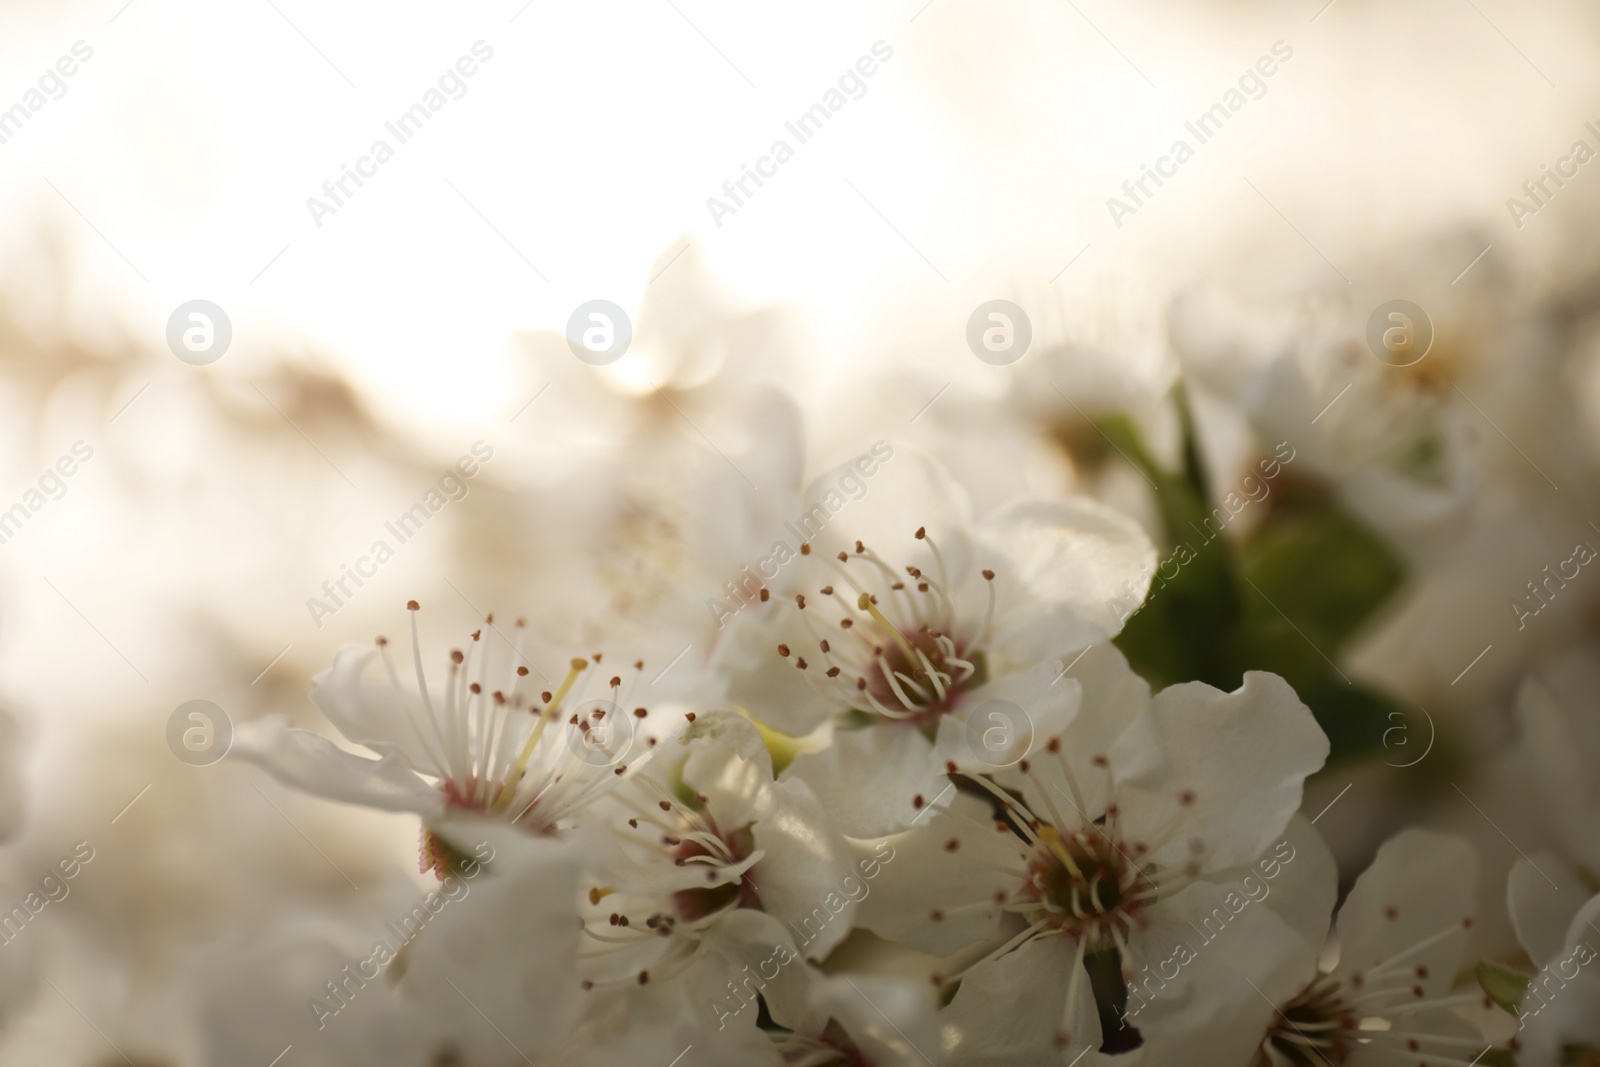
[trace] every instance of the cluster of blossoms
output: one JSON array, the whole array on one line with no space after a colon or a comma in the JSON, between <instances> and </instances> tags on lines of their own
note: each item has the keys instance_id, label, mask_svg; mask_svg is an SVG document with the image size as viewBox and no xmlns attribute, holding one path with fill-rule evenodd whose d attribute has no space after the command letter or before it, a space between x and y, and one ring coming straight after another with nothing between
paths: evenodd
<instances>
[{"instance_id":1,"label":"cluster of blossoms","mask_svg":"<svg viewBox=\"0 0 1600 1067\"><path fill-rule=\"evenodd\" d=\"M461 897L402 949L306 990L312 1049L338 1049L334 1062L435 1065L592 1064L888 1067L1184 1063L1240 1067L1469 1064L1514 1054L1523 1044L1473 1022L1496 998L1462 975L1477 899L1477 853L1466 840L1416 829L1391 838L1341 901L1335 858L1301 810L1305 783L1329 758L1329 739L1289 682L1252 670L1232 692L1196 680L1153 691L1115 644L1126 589L1147 586L1157 551L1137 522L1089 498L1026 500L977 521L941 466L902 449L873 484L874 501L819 528L717 633L713 652L667 671L590 652L549 678L492 617L442 657L423 647L413 601L409 657L386 641L342 651L313 685L312 700L351 748L273 717L240 728L233 752L311 794L420 818L420 867ZM1539 951L1565 949L1551 919L1540 918ZM812 503L839 480L831 471L800 499ZM289 948L266 969L300 966Z\"/></svg>"}]
</instances>

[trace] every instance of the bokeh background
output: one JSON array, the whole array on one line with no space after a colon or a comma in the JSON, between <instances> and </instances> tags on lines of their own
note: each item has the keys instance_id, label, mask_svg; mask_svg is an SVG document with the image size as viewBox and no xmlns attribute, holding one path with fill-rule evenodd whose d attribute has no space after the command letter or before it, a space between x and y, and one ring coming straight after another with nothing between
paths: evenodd
<instances>
[{"instance_id":1,"label":"bokeh background","mask_svg":"<svg viewBox=\"0 0 1600 1067\"><path fill-rule=\"evenodd\" d=\"M1194 439L1215 488L1286 438L1403 570L1332 652L1338 672L1382 692L1405 728L1321 776L1307 801L1351 877L1394 828L1417 822L1471 834L1486 850L1485 902L1498 909L1508 863L1553 842L1533 800L1512 711L1518 685L1591 644L1600 580L1587 575L1523 629L1508 604L1594 520L1600 396L1600 165L1583 164L1532 214L1508 205L1583 140L1600 151L1600 11L1570 0L1356 0L742 5L666 0L581 6L539 0L464 4L73 2L0 6L0 109L24 106L0 152L0 510L22 501L62 456L91 454L0 548L0 878L11 902L82 840L96 857L0 957L0 1063L199 1064L223 994L261 1006L238 1030L304 1011L297 994L216 978L301 906L359 915L412 891L413 823L299 797L242 765L188 766L168 748L168 717L185 700L212 700L236 722L279 711L312 723L306 688L341 644L399 630L412 597L438 634L459 634L488 610L521 617L552 658L602 638L660 662L703 659L715 637L703 603L737 573L737 551L804 477L868 440L901 439L940 455L982 509L1024 492L1088 492L1128 509L1164 540L1156 484L1103 432L1117 416L1168 470ZM494 458L335 614L317 619L312 599L479 441ZM493 56L332 215L306 207L480 41ZM1293 56L1134 213L1119 218L1107 207L1276 45ZM707 207L876 45L891 53L827 124L731 215ZM1370 311L1396 297L1422 305L1438 333L1434 351L1403 375L1377 362L1361 343ZM623 307L635 330L627 355L602 368L577 360L561 334L575 307L598 298ZM974 358L967 318L991 299L1015 301L1033 324L1028 355L1000 368ZM217 362L193 367L167 347L168 317L195 298L226 310L233 340ZM34 110L27 95L80 41L91 54ZM1481 952L1516 960L1504 919L1483 924ZM1287 352L1306 372L1299 393L1260 370ZM1400 768L1436 730L1428 763ZM1368 477L1387 463L1412 481Z\"/></svg>"}]
</instances>

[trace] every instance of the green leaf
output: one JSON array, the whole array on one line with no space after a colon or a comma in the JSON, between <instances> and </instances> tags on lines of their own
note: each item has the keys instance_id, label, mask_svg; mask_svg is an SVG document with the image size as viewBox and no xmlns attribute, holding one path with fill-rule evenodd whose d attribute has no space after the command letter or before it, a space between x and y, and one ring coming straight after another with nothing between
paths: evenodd
<instances>
[{"instance_id":1,"label":"green leaf","mask_svg":"<svg viewBox=\"0 0 1600 1067\"><path fill-rule=\"evenodd\" d=\"M1340 508L1328 489L1294 476L1285 469L1273 485L1267 518L1254 532L1243 548L1243 573L1265 599L1302 631L1306 639L1327 655L1334 656L1397 590L1405 572L1396 554L1357 518Z\"/></svg>"},{"instance_id":2,"label":"green leaf","mask_svg":"<svg viewBox=\"0 0 1600 1067\"><path fill-rule=\"evenodd\" d=\"M1486 994L1503 1009L1514 1016L1518 1015L1520 1006L1531 985L1531 978L1517 971L1489 961L1480 961L1474 969L1478 982Z\"/></svg>"},{"instance_id":3,"label":"green leaf","mask_svg":"<svg viewBox=\"0 0 1600 1067\"><path fill-rule=\"evenodd\" d=\"M1145 602L1129 616L1115 641L1136 671L1158 688L1194 679L1230 691L1238 687L1246 670L1270 671L1289 681L1331 739L1330 764L1380 751L1399 708L1382 693L1351 682L1336 665L1339 653L1397 591L1405 573L1400 560L1377 535L1341 506L1330 489L1281 465L1275 477L1261 481L1268 491L1248 501L1234 492L1213 508L1185 402L1176 398L1185 435L1180 471L1167 470L1152 457L1130 420L1120 415L1103 416L1095 425L1106 441L1142 474L1154 491L1165 547ZM1256 508L1254 532L1241 544L1229 527L1246 508Z\"/></svg>"}]
</instances>

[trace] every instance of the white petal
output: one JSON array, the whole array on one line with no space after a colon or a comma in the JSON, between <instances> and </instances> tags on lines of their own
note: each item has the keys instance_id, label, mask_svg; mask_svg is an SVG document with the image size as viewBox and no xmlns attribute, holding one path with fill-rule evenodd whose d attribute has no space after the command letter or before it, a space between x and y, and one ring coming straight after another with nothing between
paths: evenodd
<instances>
[{"instance_id":1,"label":"white petal","mask_svg":"<svg viewBox=\"0 0 1600 1067\"><path fill-rule=\"evenodd\" d=\"M777 649L804 629L793 616L796 606L775 597L767 603L754 603L743 608L725 630L714 654L714 671L726 679L726 700L778 731L795 736L811 733L841 709L838 701L824 693L819 675L827 666L810 668L810 677L796 667L796 658L780 656Z\"/></svg>"},{"instance_id":2,"label":"white petal","mask_svg":"<svg viewBox=\"0 0 1600 1067\"><path fill-rule=\"evenodd\" d=\"M1274 674L1246 671L1241 688L1229 694L1199 682L1175 685L1156 695L1147 713L1119 739L1111 760L1120 784L1118 800L1125 837L1150 845L1155 863L1181 863L1192 857L1194 841L1204 845L1199 858L1207 871L1248 863L1278 838L1301 803L1304 779L1323 764L1330 748L1326 737L1288 683Z\"/></svg>"},{"instance_id":3,"label":"white petal","mask_svg":"<svg viewBox=\"0 0 1600 1067\"><path fill-rule=\"evenodd\" d=\"M985 829L949 815L928 814L915 829L876 844L881 864L859 911L858 924L881 936L935 956L946 956L993 935L1002 912L993 899L998 891L1015 889L1022 880L993 869L991 864L1020 869L1023 865L1012 834ZM943 802L981 824L988 824L988 805L953 792ZM955 853L947 848L951 840L960 842ZM936 911L944 918L933 919Z\"/></svg>"},{"instance_id":4,"label":"white petal","mask_svg":"<svg viewBox=\"0 0 1600 1067\"><path fill-rule=\"evenodd\" d=\"M904 444L892 444L893 458L878 463L874 474L862 480L866 489L860 502L845 496L839 485L846 476L855 474L854 459L819 476L806 491L805 498L814 518L827 517L824 531L815 538L816 551L830 554L843 548L853 552L854 541L861 540L897 571L905 564L920 566L936 578L940 572L927 543L914 537L917 528L924 526L943 554L949 580L946 588L959 587L974 568L970 541L971 505L964 491L937 460ZM830 499L835 503L844 502L836 514L814 510ZM817 527L814 522L804 528L809 533Z\"/></svg>"},{"instance_id":5,"label":"white petal","mask_svg":"<svg viewBox=\"0 0 1600 1067\"><path fill-rule=\"evenodd\" d=\"M1033 940L1000 958L979 964L963 975L961 987L941 1016L953 1064L959 1067L999 1067L1018 1064L1066 1064L1085 1050L1099 1048L1103 1039L1089 977L1076 960L1076 944L1064 936L1049 936ZM1080 1067L1094 1059L1092 1055L1078 1062Z\"/></svg>"},{"instance_id":6,"label":"white petal","mask_svg":"<svg viewBox=\"0 0 1600 1067\"><path fill-rule=\"evenodd\" d=\"M835 730L833 744L822 752L802 754L784 771L782 778L803 780L811 787L839 831L850 837L876 837L903 829L919 814L912 801L918 794L931 802L948 784L943 767L934 760L933 746L913 725L892 722L856 730Z\"/></svg>"},{"instance_id":7,"label":"white petal","mask_svg":"<svg viewBox=\"0 0 1600 1067\"><path fill-rule=\"evenodd\" d=\"M413 812L428 818L442 814L446 805L439 791L420 778L402 757L392 754L373 760L344 751L322 736L288 726L287 719L279 715L242 724L236 731L229 754L261 767L285 784L325 798L396 812Z\"/></svg>"},{"instance_id":8,"label":"white petal","mask_svg":"<svg viewBox=\"0 0 1600 1067\"><path fill-rule=\"evenodd\" d=\"M1132 671L1122 653L1112 644L1097 645L1066 664L1067 673L1056 686L1064 686L1075 679L1081 690L1079 711L1060 734L1059 752L1046 756L1047 735L1041 733L1030 775L1005 775L1006 784L1020 789L1034 811L1060 810L1064 817L1093 820L1106 811L1110 782L1106 770L1093 764L1095 756L1112 753L1116 739L1150 706L1149 684ZM1078 807L1080 795L1085 812L1075 816L1070 809Z\"/></svg>"},{"instance_id":9,"label":"white petal","mask_svg":"<svg viewBox=\"0 0 1600 1067\"><path fill-rule=\"evenodd\" d=\"M1545 802L1545 810L1571 855L1591 865L1600 860L1600 833L1596 832L1596 804L1589 784L1592 774L1586 758L1591 750L1578 735L1568 711L1548 686L1531 678L1524 681L1517 695L1516 709L1527 746L1536 767L1535 785Z\"/></svg>"},{"instance_id":10,"label":"white petal","mask_svg":"<svg viewBox=\"0 0 1600 1067\"><path fill-rule=\"evenodd\" d=\"M1553 958L1565 948L1568 928L1590 896L1584 876L1554 853L1540 852L1531 858L1518 858L1508 878L1507 899L1508 912L1519 941L1532 960L1542 963Z\"/></svg>"},{"instance_id":11,"label":"white petal","mask_svg":"<svg viewBox=\"0 0 1600 1067\"><path fill-rule=\"evenodd\" d=\"M575 975L579 932L575 906L578 890L578 843L526 837L516 847L498 846L494 860L470 880L445 881L440 888L448 902L409 945L410 961L398 987L402 995L436 1020L441 1035L452 1039L467 1061L519 1062L563 1043L577 1017L583 995Z\"/></svg>"},{"instance_id":12,"label":"white petal","mask_svg":"<svg viewBox=\"0 0 1600 1067\"><path fill-rule=\"evenodd\" d=\"M437 771L436 761L419 734L420 724L426 721L419 695L409 688L397 691L392 682L365 679L365 672L378 653L371 647L347 644L338 650L330 667L313 678L310 695L313 702L346 739L384 755L397 754L417 766Z\"/></svg>"},{"instance_id":13,"label":"white petal","mask_svg":"<svg viewBox=\"0 0 1600 1067\"><path fill-rule=\"evenodd\" d=\"M1078 710L1082 690L1076 680L1062 676L1062 665L1050 660L1030 670L1001 676L964 696L959 706L939 718L933 753L933 766L944 767L949 761L966 770L984 774L1011 766L1042 748L1044 741L1065 731Z\"/></svg>"},{"instance_id":14,"label":"white petal","mask_svg":"<svg viewBox=\"0 0 1600 1067\"><path fill-rule=\"evenodd\" d=\"M765 817L773 804L773 780L770 756L756 727L740 715L730 712L712 712L698 717L680 737L680 746L689 749L682 770L683 781L707 798L707 809L719 828L731 832Z\"/></svg>"},{"instance_id":15,"label":"white petal","mask_svg":"<svg viewBox=\"0 0 1600 1067\"><path fill-rule=\"evenodd\" d=\"M1337 893L1337 866L1330 851L1308 820L1297 814L1282 839L1249 866L1191 886L1153 906L1151 926L1129 937L1130 956L1136 973L1128 1004L1129 1021L1145 1035L1171 1050L1173 1040L1202 1033L1226 1049L1248 1052L1262 1041L1273 1009L1298 995L1314 977Z\"/></svg>"},{"instance_id":16,"label":"white petal","mask_svg":"<svg viewBox=\"0 0 1600 1067\"><path fill-rule=\"evenodd\" d=\"M1129 935L1129 964L1135 970L1128 1002L1128 1021L1142 1032L1171 1036L1197 1031L1233 1014L1237 1005L1252 999L1280 1005L1304 989L1315 975L1316 950L1267 903L1271 889L1261 879L1252 879L1249 889L1241 883L1223 884L1206 881L1195 882L1153 908L1150 925ZM1264 1030L1243 1045L1250 1048L1264 1036Z\"/></svg>"},{"instance_id":17,"label":"white petal","mask_svg":"<svg viewBox=\"0 0 1600 1067\"><path fill-rule=\"evenodd\" d=\"M772 915L744 908L723 916L705 937L706 959L685 976L690 1009L714 1021L722 1016L713 1005L726 1004L724 1011L736 1012L747 1025L754 1026L756 1012L749 1009L738 1011L740 1002L729 990L729 983L741 988L747 980L759 992L775 1022L792 1029L803 1020L808 978L804 959L783 960L803 951L790 931Z\"/></svg>"},{"instance_id":18,"label":"white petal","mask_svg":"<svg viewBox=\"0 0 1600 1067\"><path fill-rule=\"evenodd\" d=\"M881 1067L938 1067L943 1061L930 986L883 977L841 975L813 980L808 997L808 1017L802 1032L816 1037L830 1020L837 1020L868 1062Z\"/></svg>"},{"instance_id":19,"label":"white petal","mask_svg":"<svg viewBox=\"0 0 1600 1067\"><path fill-rule=\"evenodd\" d=\"M806 957L821 960L851 931L858 903L868 891L853 870L853 858L842 839L834 833L816 797L802 781L775 783L772 809L754 828L755 846L765 854L750 873L763 909L809 940L803 947Z\"/></svg>"},{"instance_id":20,"label":"white petal","mask_svg":"<svg viewBox=\"0 0 1600 1067\"><path fill-rule=\"evenodd\" d=\"M1030 604L1032 617L1020 627L1014 623L1006 630L1006 654L1027 657L1067 655L1117 635L1130 608L1142 602L1155 568L1156 550L1138 523L1120 512L1086 498L1075 498L1021 502L1005 511L990 524L999 543L1005 546L1012 569L997 568L996 597L1003 604Z\"/></svg>"},{"instance_id":21,"label":"white petal","mask_svg":"<svg viewBox=\"0 0 1600 1067\"><path fill-rule=\"evenodd\" d=\"M1370 867L1358 878L1339 913L1336 928L1340 946L1338 973L1346 976L1367 971L1441 932L1452 931L1444 939L1406 959L1390 976L1410 973L1431 998L1449 990L1468 942L1467 923L1475 914L1478 860L1475 848L1465 839L1418 829L1408 829L1387 840L1379 849ZM1417 972L1418 967L1427 969L1425 977Z\"/></svg>"}]
</instances>

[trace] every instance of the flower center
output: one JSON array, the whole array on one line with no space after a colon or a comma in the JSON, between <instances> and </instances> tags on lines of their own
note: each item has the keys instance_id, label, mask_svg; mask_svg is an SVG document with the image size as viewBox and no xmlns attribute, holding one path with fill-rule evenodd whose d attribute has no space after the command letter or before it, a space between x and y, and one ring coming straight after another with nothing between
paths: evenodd
<instances>
[{"instance_id":1,"label":"flower center","mask_svg":"<svg viewBox=\"0 0 1600 1067\"><path fill-rule=\"evenodd\" d=\"M1033 917L1085 942L1088 952L1115 946L1123 930L1143 925L1142 910L1155 889L1146 872L1133 864L1099 826L1064 834L1049 824L1040 824L1033 828L1037 843L1027 865L1029 879L1021 895L1021 902L1032 905Z\"/></svg>"},{"instance_id":2,"label":"flower center","mask_svg":"<svg viewBox=\"0 0 1600 1067\"><path fill-rule=\"evenodd\" d=\"M994 607L993 570L982 571L990 596L987 616L975 631L958 623L942 554L923 528L915 536L926 542L936 561L937 578L915 566L903 566L904 576L861 542L826 562L838 580L819 587L820 604L809 604L806 594L794 599L822 660L810 677L866 726L876 716L911 722L927 731L935 727L937 717L955 707L963 695L986 681L984 651ZM804 672L814 665L784 642L776 651ZM836 607L840 616L831 640L818 614ZM810 545L801 546L801 555L811 557Z\"/></svg>"},{"instance_id":3,"label":"flower center","mask_svg":"<svg viewBox=\"0 0 1600 1067\"><path fill-rule=\"evenodd\" d=\"M785 1043L782 1054L785 1067L874 1067L874 1063L865 1056L844 1028L835 1020L830 1018L819 1037L812 1037L795 1034Z\"/></svg>"},{"instance_id":4,"label":"flower center","mask_svg":"<svg viewBox=\"0 0 1600 1067\"><path fill-rule=\"evenodd\" d=\"M701 818L710 828L715 840L706 840L707 834L701 833L678 840L671 853L676 865L705 864L707 880L720 880L726 867L738 865L755 851L754 835L750 825L725 833L715 829L709 815L702 813ZM742 877L735 881L713 886L676 891L673 895L673 906L680 920L693 922L726 909L739 907L760 908L760 901L749 878Z\"/></svg>"},{"instance_id":5,"label":"flower center","mask_svg":"<svg viewBox=\"0 0 1600 1067\"><path fill-rule=\"evenodd\" d=\"M1357 1030L1358 1020L1341 995L1342 986L1318 981L1282 1008L1273 1019L1252 1067L1278 1067L1287 1063L1293 1067L1326 1067L1345 1063L1353 1045L1346 1035Z\"/></svg>"}]
</instances>

